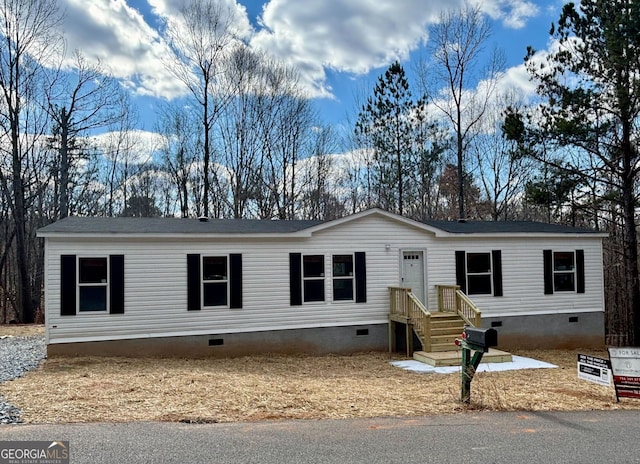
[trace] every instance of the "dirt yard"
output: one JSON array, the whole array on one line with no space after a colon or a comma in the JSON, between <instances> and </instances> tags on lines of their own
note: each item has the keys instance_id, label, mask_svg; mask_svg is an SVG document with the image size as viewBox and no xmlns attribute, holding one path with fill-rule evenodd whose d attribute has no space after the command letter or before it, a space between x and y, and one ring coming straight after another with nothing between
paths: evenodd
<instances>
[{"instance_id":1,"label":"dirt yard","mask_svg":"<svg viewBox=\"0 0 640 464\"><path fill-rule=\"evenodd\" d=\"M0 385L0 394L23 411L23 420L28 423L50 423L104 421L178 421L202 423L211 422L254 421L273 419L307 419L426 415L459 413L469 410L498 410L502 411L543 410L640 409L640 401L625 399L616 404L614 390L578 379L576 371L577 351L523 351L516 354L559 365L553 369L535 369L477 374L472 385L472 404L466 407L460 403L460 374L418 374L390 366L388 354L370 353L351 356L261 356L219 360L90 358L58 358L45 361L40 368L21 378ZM606 358L607 352L580 351Z\"/></svg>"}]
</instances>

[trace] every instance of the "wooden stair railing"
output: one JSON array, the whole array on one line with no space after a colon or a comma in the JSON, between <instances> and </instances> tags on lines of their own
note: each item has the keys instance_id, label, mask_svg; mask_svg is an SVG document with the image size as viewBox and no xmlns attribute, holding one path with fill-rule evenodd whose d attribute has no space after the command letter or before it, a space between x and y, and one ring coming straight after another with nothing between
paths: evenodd
<instances>
[{"instance_id":1,"label":"wooden stair railing","mask_svg":"<svg viewBox=\"0 0 640 464\"><path fill-rule=\"evenodd\" d=\"M407 349L407 356L413 355L412 333L416 334L422 345L423 351L427 352L448 350L450 345L454 350L453 341L462 331L463 323L477 327L481 326L481 312L471 299L455 285L437 285L438 299L438 312L431 313L412 292L410 288L398 287L389 287L390 293L390 322L389 333L390 351L395 345L395 338L393 322L399 322L406 325ZM457 316L458 324L453 319L453 315Z\"/></svg>"},{"instance_id":2,"label":"wooden stair railing","mask_svg":"<svg viewBox=\"0 0 640 464\"><path fill-rule=\"evenodd\" d=\"M415 295L412 293L410 288L396 287L390 287L390 320L404 323L412 326L422 345L424 351L430 352L431 348L431 314ZM411 345L409 340L407 346Z\"/></svg>"},{"instance_id":3,"label":"wooden stair railing","mask_svg":"<svg viewBox=\"0 0 640 464\"><path fill-rule=\"evenodd\" d=\"M461 291L459 286L455 285L436 285L438 296L438 303L439 311L448 312L453 312L457 314L468 324L475 327L481 327L481 311L465 293Z\"/></svg>"}]
</instances>

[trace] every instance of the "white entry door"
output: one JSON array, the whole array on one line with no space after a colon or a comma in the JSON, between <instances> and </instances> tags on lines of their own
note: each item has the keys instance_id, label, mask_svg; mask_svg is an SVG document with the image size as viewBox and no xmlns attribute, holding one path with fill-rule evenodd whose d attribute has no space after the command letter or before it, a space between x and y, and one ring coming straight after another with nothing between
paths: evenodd
<instances>
[{"instance_id":1,"label":"white entry door","mask_svg":"<svg viewBox=\"0 0 640 464\"><path fill-rule=\"evenodd\" d=\"M413 294L426 306L425 295L425 278L424 255L424 251L410 251L404 250L402 253L402 268L401 285L412 289Z\"/></svg>"}]
</instances>

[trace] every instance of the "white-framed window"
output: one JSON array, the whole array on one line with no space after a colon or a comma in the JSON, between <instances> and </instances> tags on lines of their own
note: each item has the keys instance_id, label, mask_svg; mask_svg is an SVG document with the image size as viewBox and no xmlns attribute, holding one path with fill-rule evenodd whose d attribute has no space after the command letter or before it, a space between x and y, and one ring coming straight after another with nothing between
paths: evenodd
<instances>
[{"instance_id":1,"label":"white-framed window","mask_svg":"<svg viewBox=\"0 0 640 464\"><path fill-rule=\"evenodd\" d=\"M576 288L576 266L575 251L553 251L553 284L555 292L574 292Z\"/></svg>"},{"instance_id":2,"label":"white-framed window","mask_svg":"<svg viewBox=\"0 0 640 464\"><path fill-rule=\"evenodd\" d=\"M325 274L324 255L303 255L302 259L303 295L303 302L320 302L325 301Z\"/></svg>"},{"instance_id":3,"label":"white-framed window","mask_svg":"<svg viewBox=\"0 0 640 464\"><path fill-rule=\"evenodd\" d=\"M78 257L77 267L78 271L77 276L78 276L77 287L78 295L77 299L79 312L106 312L109 307L109 261L107 257Z\"/></svg>"},{"instance_id":4,"label":"white-framed window","mask_svg":"<svg viewBox=\"0 0 640 464\"><path fill-rule=\"evenodd\" d=\"M227 307L229 299L229 275L228 256L202 256L202 261L201 265L202 273L202 308L221 307Z\"/></svg>"},{"instance_id":5,"label":"white-framed window","mask_svg":"<svg viewBox=\"0 0 640 464\"><path fill-rule=\"evenodd\" d=\"M333 301L354 301L354 256L351 254L332 255Z\"/></svg>"},{"instance_id":6,"label":"white-framed window","mask_svg":"<svg viewBox=\"0 0 640 464\"><path fill-rule=\"evenodd\" d=\"M491 253L475 253L471 252L466 254L467 295L489 295L493 294L492 283L492 264Z\"/></svg>"}]
</instances>

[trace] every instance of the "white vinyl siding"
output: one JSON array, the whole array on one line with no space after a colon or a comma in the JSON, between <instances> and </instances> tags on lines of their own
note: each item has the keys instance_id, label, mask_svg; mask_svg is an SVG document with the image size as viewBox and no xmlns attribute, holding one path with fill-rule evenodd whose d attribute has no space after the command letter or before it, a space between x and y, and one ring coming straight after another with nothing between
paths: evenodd
<instances>
[{"instance_id":1,"label":"white vinyl siding","mask_svg":"<svg viewBox=\"0 0 640 464\"><path fill-rule=\"evenodd\" d=\"M371 214L316 231L312 237L194 239L187 236L171 239L132 239L113 237L106 239L46 237L46 313L48 340L53 343L168 336L233 333L259 331L388 323L389 287L400 285L401 249L426 249L425 260L429 286L426 291L428 308L436 311L436 284L455 284L455 250L462 249L468 252L484 252L495 249L502 249L503 298L479 295L473 297L485 316L587 311L603 311L601 239L597 237L534 239L527 237L515 239L436 238L431 232L379 214ZM125 313L116 317L103 313L81 318L60 316L60 255L105 256L115 253L126 255L125 290ZM333 275L324 276L325 301L305 303L299 306L290 306L289 253L324 256L326 272L332 273L332 256L349 254L366 252L367 303L333 301ZM242 253L242 311L187 311L187 254L206 256L228 256L232 253ZM566 249L569 242L572 249L584 249L586 294L543 294L543 249Z\"/></svg>"},{"instance_id":2,"label":"white vinyl siding","mask_svg":"<svg viewBox=\"0 0 640 464\"><path fill-rule=\"evenodd\" d=\"M502 238L466 238L446 239L429 250L428 266L430 274L430 284L448 284L455 283L455 269L454 250L463 249L467 252L483 252L494 249L501 249L503 296L498 298L488 295L474 295L470 297L481 309L483 316L494 317L579 312L604 312L604 302L602 252L601 237L570 237L564 238L556 236L545 238L534 237ZM544 295L544 268L543 249L563 250L572 249L584 249L585 293L559 292L548 295ZM434 288L430 287L428 306L435 309L437 300Z\"/></svg>"}]
</instances>

